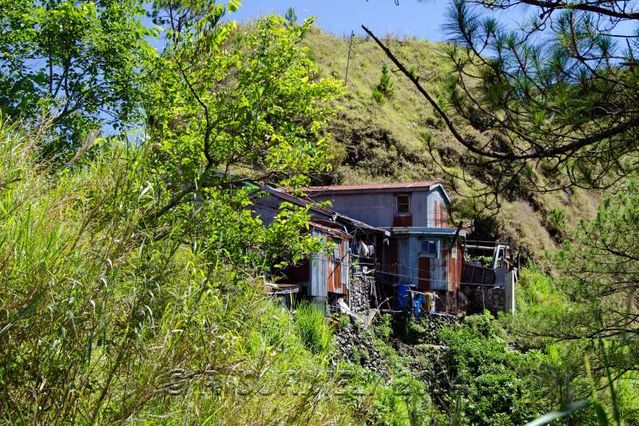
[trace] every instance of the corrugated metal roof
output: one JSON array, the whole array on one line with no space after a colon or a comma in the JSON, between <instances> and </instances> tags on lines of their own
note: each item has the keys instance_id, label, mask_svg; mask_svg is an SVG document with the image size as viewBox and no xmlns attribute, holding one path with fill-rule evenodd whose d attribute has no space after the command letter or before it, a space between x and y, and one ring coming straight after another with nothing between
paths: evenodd
<instances>
[{"instance_id":1,"label":"corrugated metal roof","mask_svg":"<svg viewBox=\"0 0 639 426\"><path fill-rule=\"evenodd\" d=\"M392 190L409 191L420 189L428 189L442 183L432 180L427 181L421 181L405 183L384 183L374 184L352 185L341 185L319 186L304 188L303 191L309 193L317 193L321 192L328 193L343 192L382 191Z\"/></svg>"},{"instance_id":2,"label":"corrugated metal roof","mask_svg":"<svg viewBox=\"0 0 639 426\"><path fill-rule=\"evenodd\" d=\"M389 229L393 235L419 235L430 236L428 235L437 236L451 236L458 235L461 237L466 237L466 231L462 229L458 230L457 228L451 227L442 228L440 227L393 227Z\"/></svg>"},{"instance_id":3,"label":"corrugated metal roof","mask_svg":"<svg viewBox=\"0 0 639 426\"><path fill-rule=\"evenodd\" d=\"M281 199L285 200L303 207L311 204L311 211L325 216L333 221L345 222L360 229L383 234L387 234L387 231L372 226L368 224L354 219L330 209L323 207L319 207L313 200L292 195L281 188L276 188L269 185L262 185L260 189L266 193Z\"/></svg>"},{"instance_id":4,"label":"corrugated metal roof","mask_svg":"<svg viewBox=\"0 0 639 426\"><path fill-rule=\"evenodd\" d=\"M309 220L309 225L314 228L328 234L341 239L348 240L352 238L349 234L342 230L334 227L327 223L320 223L319 221Z\"/></svg>"}]
</instances>

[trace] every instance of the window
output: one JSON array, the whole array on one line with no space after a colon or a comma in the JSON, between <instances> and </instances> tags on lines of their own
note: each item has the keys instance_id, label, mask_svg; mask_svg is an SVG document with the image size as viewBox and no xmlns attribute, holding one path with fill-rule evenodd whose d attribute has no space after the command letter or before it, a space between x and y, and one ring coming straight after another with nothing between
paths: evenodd
<instances>
[{"instance_id":1,"label":"window","mask_svg":"<svg viewBox=\"0 0 639 426\"><path fill-rule=\"evenodd\" d=\"M409 213L410 211L410 198L408 194L401 194L397 196L397 212L400 213Z\"/></svg>"},{"instance_id":2,"label":"window","mask_svg":"<svg viewBox=\"0 0 639 426\"><path fill-rule=\"evenodd\" d=\"M424 255L429 256L437 257L438 247L437 241L433 240L422 240L421 243L421 251Z\"/></svg>"},{"instance_id":3,"label":"window","mask_svg":"<svg viewBox=\"0 0 639 426\"><path fill-rule=\"evenodd\" d=\"M332 254L333 260L335 263L341 262L341 242L337 241L334 241L333 252Z\"/></svg>"}]
</instances>

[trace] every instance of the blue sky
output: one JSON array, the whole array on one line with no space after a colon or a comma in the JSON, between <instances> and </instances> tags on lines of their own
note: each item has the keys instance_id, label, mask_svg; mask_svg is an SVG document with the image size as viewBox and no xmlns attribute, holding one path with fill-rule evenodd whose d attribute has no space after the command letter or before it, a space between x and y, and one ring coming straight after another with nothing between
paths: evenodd
<instances>
[{"instance_id":1,"label":"blue sky","mask_svg":"<svg viewBox=\"0 0 639 426\"><path fill-rule=\"evenodd\" d=\"M435 41L446 40L446 34L442 27L446 20L448 1L444 0L399 0L399 5L395 5L395 0L251 0L243 0L240 10L229 17L241 22L271 13L283 15L290 6L294 8L299 20L312 16L317 18L316 23L325 30L339 35L348 35L353 30L357 35L362 33L360 26L364 24L378 34L394 33L399 36L415 36Z\"/></svg>"}]
</instances>

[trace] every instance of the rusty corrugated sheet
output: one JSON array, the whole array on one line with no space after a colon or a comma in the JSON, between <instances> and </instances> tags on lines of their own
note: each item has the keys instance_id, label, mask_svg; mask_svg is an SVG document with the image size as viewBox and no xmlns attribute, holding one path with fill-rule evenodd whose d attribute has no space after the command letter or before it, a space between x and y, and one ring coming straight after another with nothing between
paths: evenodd
<instances>
[{"instance_id":1,"label":"rusty corrugated sheet","mask_svg":"<svg viewBox=\"0 0 639 426\"><path fill-rule=\"evenodd\" d=\"M412 214L395 214L393 220L393 227L404 227L413 226L413 218Z\"/></svg>"},{"instance_id":2,"label":"rusty corrugated sheet","mask_svg":"<svg viewBox=\"0 0 639 426\"><path fill-rule=\"evenodd\" d=\"M422 189L428 189L433 186L439 184L440 182L430 180L432 181L421 181L405 183L387 183L355 185L342 185L320 186L305 188L302 191L312 194L326 192L347 192L378 191L376 190L393 191L411 190Z\"/></svg>"},{"instance_id":3,"label":"rusty corrugated sheet","mask_svg":"<svg viewBox=\"0 0 639 426\"><path fill-rule=\"evenodd\" d=\"M328 288L328 292L345 295L348 291L346 284L344 280L344 275L349 275L348 262L348 257L349 255L346 241L340 241L338 246L336 248L339 254L339 258L329 255L327 284Z\"/></svg>"},{"instance_id":4,"label":"rusty corrugated sheet","mask_svg":"<svg viewBox=\"0 0 639 426\"><path fill-rule=\"evenodd\" d=\"M419 272L418 270L419 278L418 289L421 291L427 292L431 290L431 278L432 274L431 267L431 258L422 256L418 260L418 264Z\"/></svg>"},{"instance_id":5,"label":"rusty corrugated sheet","mask_svg":"<svg viewBox=\"0 0 639 426\"><path fill-rule=\"evenodd\" d=\"M449 291L459 290L461 281L462 261L463 263L462 254L462 249L459 247L453 247L449 254ZM457 255L454 258L452 250L456 251Z\"/></svg>"}]
</instances>

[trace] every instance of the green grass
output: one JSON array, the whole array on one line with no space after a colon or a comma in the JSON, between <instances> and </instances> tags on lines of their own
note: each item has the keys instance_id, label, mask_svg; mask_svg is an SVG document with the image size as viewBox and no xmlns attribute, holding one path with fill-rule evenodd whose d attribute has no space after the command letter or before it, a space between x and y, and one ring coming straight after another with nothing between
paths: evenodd
<instances>
[{"instance_id":1,"label":"green grass","mask_svg":"<svg viewBox=\"0 0 639 426\"><path fill-rule=\"evenodd\" d=\"M309 326L320 329L318 350L299 332L300 319L272 303L249 271L225 261L224 252L208 252L184 237L193 223L171 215L151 225L144 219L165 202L160 177L149 173L144 149L116 142L95 157L58 172L34 161L34 138L4 124L0 126L0 409L0 424L42 423L114 424L119 422L177 424L351 424L350 412L340 408L329 366L327 326L313 312Z\"/></svg>"},{"instance_id":2,"label":"green grass","mask_svg":"<svg viewBox=\"0 0 639 426\"><path fill-rule=\"evenodd\" d=\"M316 305L304 302L295 309L295 324L299 335L302 341L308 350L315 354L327 356L331 350L332 338L332 334L326 321L325 316L325 312Z\"/></svg>"}]
</instances>

